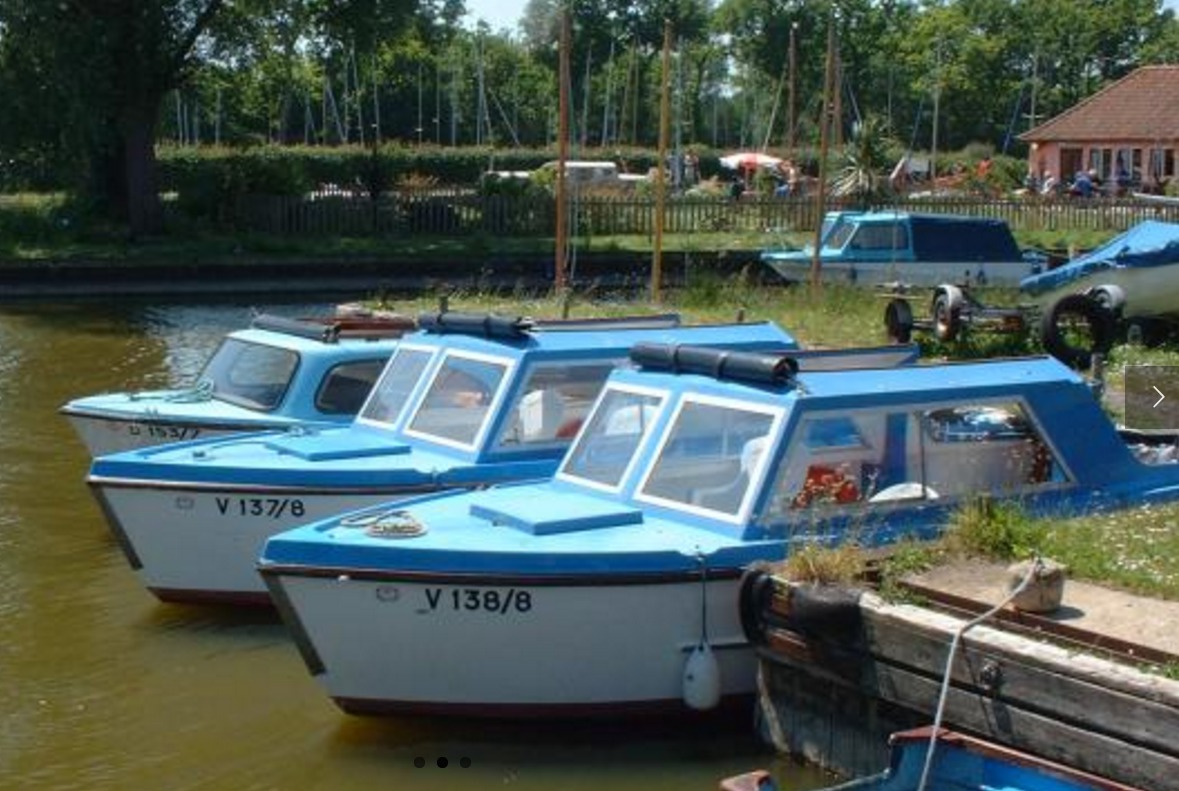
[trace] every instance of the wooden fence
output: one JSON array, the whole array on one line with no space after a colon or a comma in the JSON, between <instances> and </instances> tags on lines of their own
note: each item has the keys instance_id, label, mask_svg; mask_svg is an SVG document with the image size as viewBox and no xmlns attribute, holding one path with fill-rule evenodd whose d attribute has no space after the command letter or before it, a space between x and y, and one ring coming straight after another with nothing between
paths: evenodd
<instances>
[{"instance_id":1,"label":"wooden fence","mask_svg":"<svg viewBox=\"0 0 1179 791\"><path fill-rule=\"evenodd\" d=\"M460 236L485 235L524 237L553 236L556 213L552 199L544 196L482 196L472 191L427 191L386 194L374 201L361 192L300 197L248 196L238 201L224 217L236 230L282 234L355 236L421 234ZM924 198L897 200L875 208L994 217L1006 220L1013 230L1071 230L1122 231L1147 218L1179 222L1179 206L1134 199ZM744 196L740 198L672 198L667 201L664 228L666 233L722 232L813 232L819 216L815 202L807 197L787 198ZM653 199L628 196L594 197L571 200L572 229L580 236L653 234L655 205ZM832 200L825 207L829 210L851 207Z\"/></svg>"}]
</instances>

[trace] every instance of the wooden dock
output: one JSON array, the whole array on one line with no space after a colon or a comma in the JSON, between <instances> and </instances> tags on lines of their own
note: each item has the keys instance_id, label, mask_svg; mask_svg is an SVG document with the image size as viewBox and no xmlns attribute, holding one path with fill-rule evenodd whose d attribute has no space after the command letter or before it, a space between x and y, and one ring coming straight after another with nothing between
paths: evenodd
<instances>
[{"instance_id":1,"label":"wooden dock","mask_svg":"<svg viewBox=\"0 0 1179 791\"><path fill-rule=\"evenodd\" d=\"M1100 601L1081 598L1066 586L1063 622L1009 612L968 629L959 639L940 724L1148 791L1179 791L1179 681L1164 677L1161 668L1179 669L1179 630L1170 628L1169 617L1179 618L1179 606L1107 591ZM969 621L1002 598L1004 578L991 576L988 590L984 569L971 575L948 573L910 583L929 602L922 606L888 603L872 592L832 591L773 578L754 599L743 597L747 628L761 655L760 710L763 734L779 748L846 774L860 775L884 769L888 733L933 722L940 701L951 643ZM1085 619L1087 612L1106 608L1109 628Z\"/></svg>"}]
</instances>

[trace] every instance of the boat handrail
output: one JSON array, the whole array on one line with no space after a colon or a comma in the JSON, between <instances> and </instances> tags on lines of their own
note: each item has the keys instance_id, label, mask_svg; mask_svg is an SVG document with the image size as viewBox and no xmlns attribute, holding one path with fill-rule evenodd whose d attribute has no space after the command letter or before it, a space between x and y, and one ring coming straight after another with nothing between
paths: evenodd
<instances>
[{"instance_id":1,"label":"boat handrail","mask_svg":"<svg viewBox=\"0 0 1179 791\"><path fill-rule=\"evenodd\" d=\"M720 379L757 383L780 384L791 382L798 371L798 363L791 354L779 353L731 351L702 346L641 342L633 346L630 353L631 360L644 369L701 374Z\"/></svg>"},{"instance_id":2,"label":"boat handrail","mask_svg":"<svg viewBox=\"0 0 1179 791\"><path fill-rule=\"evenodd\" d=\"M254 317L250 324L252 328L266 330L328 343L336 343L342 338L378 338L397 337L414 328L414 321L407 317L377 318L373 317L357 318L350 317L317 319L313 318L290 318L269 314L261 314Z\"/></svg>"},{"instance_id":3,"label":"boat handrail","mask_svg":"<svg viewBox=\"0 0 1179 791\"><path fill-rule=\"evenodd\" d=\"M605 329L646 329L673 328L682 326L681 316L677 313L607 317L549 319L535 319L535 329L548 332L557 331L571 331Z\"/></svg>"}]
</instances>

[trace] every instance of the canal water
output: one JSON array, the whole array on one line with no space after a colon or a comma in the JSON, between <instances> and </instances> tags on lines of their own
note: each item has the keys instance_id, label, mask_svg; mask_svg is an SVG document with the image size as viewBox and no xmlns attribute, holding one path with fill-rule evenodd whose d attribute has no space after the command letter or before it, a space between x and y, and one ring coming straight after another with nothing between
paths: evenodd
<instances>
[{"instance_id":1,"label":"canal water","mask_svg":"<svg viewBox=\"0 0 1179 791\"><path fill-rule=\"evenodd\" d=\"M582 723L527 724L410 718L361 718L340 713L310 677L278 618L270 613L160 604L142 588L116 546L82 479L90 460L57 408L72 397L110 390L154 388L189 383L224 333L247 323L253 307L243 305L51 303L0 305L0 789L168 790L203 791L397 789L401 791L518 789L522 791L712 791L721 777L768 766L784 789L810 789L829 782L822 774L774 759L752 734L752 713L722 722ZM267 311L290 316L329 312L328 305L265 305Z\"/></svg>"}]
</instances>

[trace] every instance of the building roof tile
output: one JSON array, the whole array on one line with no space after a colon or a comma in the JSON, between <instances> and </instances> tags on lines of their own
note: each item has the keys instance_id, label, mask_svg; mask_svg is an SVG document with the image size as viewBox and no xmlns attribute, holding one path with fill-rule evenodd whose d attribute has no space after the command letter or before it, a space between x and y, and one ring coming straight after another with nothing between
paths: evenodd
<instances>
[{"instance_id":1,"label":"building roof tile","mask_svg":"<svg viewBox=\"0 0 1179 791\"><path fill-rule=\"evenodd\" d=\"M1155 65L1141 67L1056 116L1020 136L1026 142L1117 140L1152 142L1179 140L1179 66Z\"/></svg>"}]
</instances>

